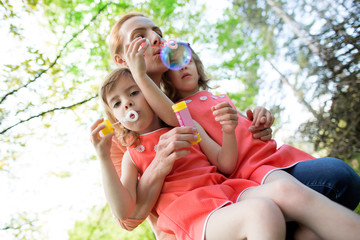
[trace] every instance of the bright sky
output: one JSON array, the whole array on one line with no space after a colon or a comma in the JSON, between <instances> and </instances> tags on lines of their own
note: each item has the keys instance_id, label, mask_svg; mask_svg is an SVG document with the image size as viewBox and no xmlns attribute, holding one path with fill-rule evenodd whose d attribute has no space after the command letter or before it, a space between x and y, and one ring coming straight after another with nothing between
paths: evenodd
<instances>
[{"instance_id":1,"label":"bright sky","mask_svg":"<svg viewBox=\"0 0 360 240\"><path fill-rule=\"evenodd\" d=\"M26 145L25 152L16 161L11 163L10 172L0 171L0 188L3 195L0 199L0 228L16 213L27 212L38 216L43 226L43 231L48 239L57 240L67 239L67 230L72 227L75 220L86 218L93 206L102 206L106 203L101 184L99 161L84 161L95 153L89 139L89 126L72 127L75 116L71 113L61 112L56 116L62 116L48 131L46 135L34 136ZM0 64L7 63L13 63L22 58L23 47L8 37L6 28L0 25ZM300 116L296 113L305 112L296 101L293 94L289 94L284 107L293 111L284 113L284 119L288 118L292 124L284 125L277 137L292 135L294 127L298 126L300 121L309 116ZM37 27L36 20L30 19L24 22L25 35L36 44L40 45L49 39L44 38L44 30ZM259 100L259 104L266 106L273 93L267 92L268 86L262 88ZM240 84L235 80L229 80L221 83L222 87L216 91L240 88ZM210 6L210 16L218 15L219 7L217 1L212 9ZM269 82L279 77L268 67ZM54 174L59 174L69 172L71 176L64 178L58 177ZM0 239L9 239L9 236L0 231ZM58 132L63 132L66 137L62 139L58 139ZM276 139L281 143L281 138ZM41 35L41 38L34 38Z\"/></svg>"}]
</instances>

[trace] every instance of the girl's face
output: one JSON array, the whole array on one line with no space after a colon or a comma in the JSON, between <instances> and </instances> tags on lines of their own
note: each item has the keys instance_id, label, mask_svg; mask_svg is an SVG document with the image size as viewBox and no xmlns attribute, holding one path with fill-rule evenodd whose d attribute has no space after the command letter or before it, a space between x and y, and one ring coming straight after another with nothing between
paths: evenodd
<instances>
[{"instance_id":1,"label":"girl's face","mask_svg":"<svg viewBox=\"0 0 360 240\"><path fill-rule=\"evenodd\" d=\"M160 121L150 107L141 91L132 78L122 77L124 78L118 79L114 87L108 93L106 97L107 102L113 112L115 116L118 120L124 118L129 111L132 110L136 111L138 114L138 119L134 122L128 122L120 123L123 127L141 134L153 131L160 128Z\"/></svg>"},{"instance_id":2,"label":"girl's face","mask_svg":"<svg viewBox=\"0 0 360 240\"><path fill-rule=\"evenodd\" d=\"M124 22L120 29L120 36L122 36L123 44L125 47L132 41L136 38L139 37L145 38L149 40L151 45L157 45L161 44L164 40L160 28L155 25L149 18L140 16L136 16L131 18ZM145 59L147 73L148 75L157 74L161 74L167 71L167 67L162 63L160 56L161 46L157 47L151 47L150 51L146 51L146 53L144 57Z\"/></svg>"},{"instance_id":3,"label":"girl's face","mask_svg":"<svg viewBox=\"0 0 360 240\"><path fill-rule=\"evenodd\" d=\"M193 58L188 65L181 69L176 71L172 70L169 70L167 74L169 82L170 81L171 81L176 90L179 95L183 98L187 97L197 92L199 89L198 83L199 79L199 75L196 66L195 61L194 63Z\"/></svg>"}]
</instances>

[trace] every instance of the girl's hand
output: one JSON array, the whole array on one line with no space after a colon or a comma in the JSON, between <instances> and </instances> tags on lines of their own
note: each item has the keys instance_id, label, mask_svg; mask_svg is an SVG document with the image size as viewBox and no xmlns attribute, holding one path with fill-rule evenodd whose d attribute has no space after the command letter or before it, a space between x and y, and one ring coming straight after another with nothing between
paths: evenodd
<instances>
[{"instance_id":1,"label":"girl's hand","mask_svg":"<svg viewBox=\"0 0 360 240\"><path fill-rule=\"evenodd\" d=\"M131 43L126 45L124 49L124 55L126 63L133 75L138 74L146 74L146 66L145 62L144 55L146 51L150 46L150 45L148 40L144 38L139 37L134 39Z\"/></svg>"},{"instance_id":2,"label":"girl's hand","mask_svg":"<svg viewBox=\"0 0 360 240\"><path fill-rule=\"evenodd\" d=\"M217 106L212 106L213 115L215 116L215 120L219 122L222 126L223 128L223 132L228 133L233 133L236 128L238 124L238 120L237 111L231 106L229 102L222 102L222 103L215 105Z\"/></svg>"},{"instance_id":3,"label":"girl's hand","mask_svg":"<svg viewBox=\"0 0 360 240\"><path fill-rule=\"evenodd\" d=\"M96 120L91 127L91 141L93 144L100 159L105 160L110 159L110 150L112 143L112 137L114 134L114 132L108 134L103 137L101 137L99 132L106 127L105 126L104 124L100 124L104 119L102 118L97 120Z\"/></svg>"},{"instance_id":4,"label":"girl's hand","mask_svg":"<svg viewBox=\"0 0 360 240\"><path fill-rule=\"evenodd\" d=\"M191 152L185 148L191 148L190 141L194 141L196 136L196 129L189 127L176 127L161 136L157 148L156 155L152 163L156 164L157 168L160 172L158 172L161 176L165 176L169 174L173 167L174 161L187 155Z\"/></svg>"},{"instance_id":5,"label":"girl's hand","mask_svg":"<svg viewBox=\"0 0 360 240\"><path fill-rule=\"evenodd\" d=\"M272 138L272 131L270 127L271 127L274 121L274 118L270 111L262 107L256 107L253 112L251 110L247 110L246 114L247 114L248 119L253 122L251 127L249 129L253 134L253 138L258 138L264 141L269 140Z\"/></svg>"}]
</instances>

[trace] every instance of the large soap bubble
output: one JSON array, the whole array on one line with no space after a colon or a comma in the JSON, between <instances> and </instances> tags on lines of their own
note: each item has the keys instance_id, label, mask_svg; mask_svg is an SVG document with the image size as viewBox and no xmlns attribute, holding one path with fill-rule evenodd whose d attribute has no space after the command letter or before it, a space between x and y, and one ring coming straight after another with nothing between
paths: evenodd
<instances>
[{"instance_id":1,"label":"large soap bubble","mask_svg":"<svg viewBox=\"0 0 360 240\"><path fill-rule=\"evenodd\" d=\"M188 44L184 42L178 42L174 40L169 40L163 47L161 50L160 55L161 59L165 66L172 70L178 70L186 66L191 60L192 55L191 50Z\"/></svg>"}]
</instances>

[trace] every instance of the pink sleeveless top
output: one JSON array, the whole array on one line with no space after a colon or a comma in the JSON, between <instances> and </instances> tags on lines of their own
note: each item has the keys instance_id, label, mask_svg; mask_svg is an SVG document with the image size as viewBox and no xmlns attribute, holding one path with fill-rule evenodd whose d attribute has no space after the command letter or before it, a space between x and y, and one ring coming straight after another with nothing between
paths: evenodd
<instances>
[{"instance_id":1,"label":"pink sleeveless top","mask_svg":"<svg viewBox=\"0 0 360 240\"><path fill-rule=\"evenodd\" d=\"M315 159L312 156L298 149L288 145L283 145L278 150L275 140L271 140L266 142L253 138L252 134L248 129L251 125L251 121L238 114L239 119L236 133L239 153L238 156L238 161L236 169L230 178L241 178L251 180L262 184L269 172L275 169L291 167L300 161ZM235 107L228 96L224 94L220 95L213 95L207 91L200 91L189 97L180 101L186 101L189 110L193 119L197 121L216 142L221 145L222 143L222 127L215 119L211 110L211 106L214 106L222 102L227 101L235 108Z\"/></svg>"},{"instance_id":2,"label":"pink sleeveless top","mask_svg":"<svg viewBox=\"0 0 360 240\"><path fill-rule=\"evenodd\" d=\"M212 165L201 151L198 143L190 148L190 154L182 158L175 161L172 171L166 177L158 200L154 208L159 217L157 223L158 227L164 232L175 235L177 239L204 239L204 232L208 216L217 209L228 204L235 202L242 191L249 187L258 185L255 182L243 179L227 179L221 174L217 172L216 167ZM133 162L138 169L141 177L144 172L155 157L158 143L160 136L171 129L164 128L140 136L141 144L136 147L133 146L128 148L129 153Z\"/></svg>"}]
</instances>

